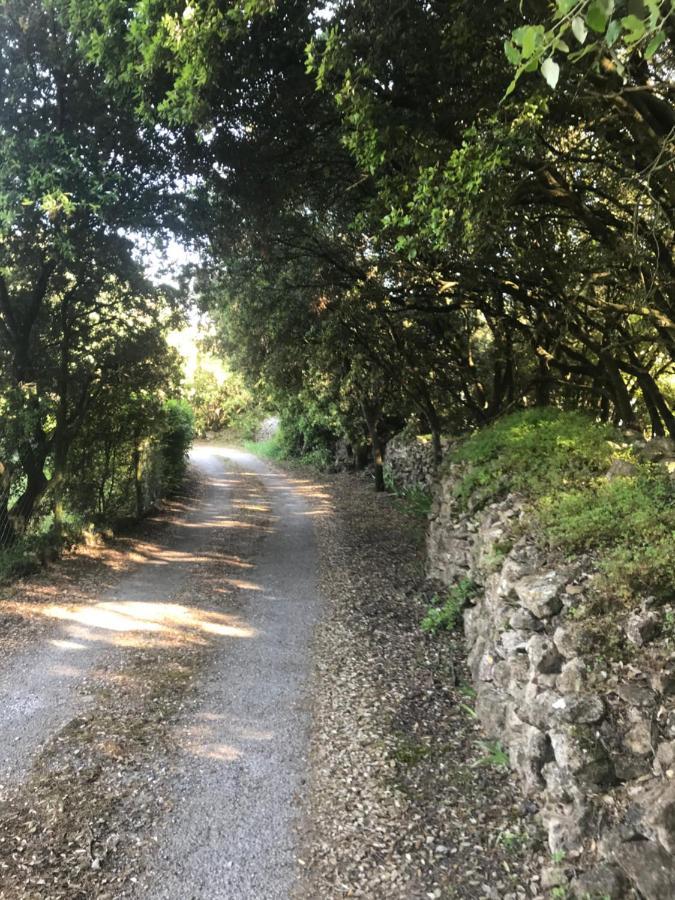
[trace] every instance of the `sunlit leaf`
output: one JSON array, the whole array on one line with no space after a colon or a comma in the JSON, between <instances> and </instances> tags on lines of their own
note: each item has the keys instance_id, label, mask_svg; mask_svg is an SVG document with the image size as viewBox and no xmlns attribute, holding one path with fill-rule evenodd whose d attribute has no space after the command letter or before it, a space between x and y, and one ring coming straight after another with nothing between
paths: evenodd
<instances>
[{"instance_id":1,"label":"sunlit leaf","mask_svg":"<svg viewBox=\"0 0 675 900\"><path fill-rule=\"evenodd\" d=\"M651 59L654 54L655 54L666 39L666 34L662 29L652 37L645 50L644 55L646 59Z\"/></svg>"},{"instance_id":2,"label":"sunlit leaf","mask_svg":"<svg viewBox=\"0 0 675 900\"><path fill-rule=\"evenodd\" d=\"M604 34L608 23L608 16L602 4L596 0L589 8L586 14L585 21L588 28L600 34Z\"/></svg>"},{"instance_id":3,"label":"sunlit leaf","mask_svg":"<svg viewBox=\"0 0 675 900\"><path fill-rule=\"evenodd\" d=\"M646 28L645 23L635 15L632 14L622 18L621 23L624 29L628 32L624 37L624 41L629 44L638 42L644 35Z\"/></svg>"},{"instance_id":4,"label":"sunlit leaf","mask_svg":"<svg viewBox=\"0 0 675 900\"><path fill-rule=\"evenodd\" d=\"M577 0L556 0L556 11L555 18L561 18L568 14L572 10L576 4Z\"/></svg>"},{"instance_id":5,"label":"sunlit leaf","mask_svg":"<svg viewBox=\"0 0 675 900\"><path fill-rule=\"evenodd\" d=\"M588 32L584 21L579 15L573 18L571 25L573 33L577 40L582 44L585 42Z\"/></svg>"},{"instance_id":6,"label":"sunlit leaf","mask_svg":"<svg viewBox=\"0 0 675 900\"><path fill-rule=\"evenodd\" d=\"M555 89L559 79L560 68L558 64L554 61L552 57L548 57L543 63L541 67L541 73L551 88Z\"/></svg>"},{"instance_id":7,"label":"sunlit leaf","mask_svg":"<svg viewBox=\"0 0 675 900\"><path fill-rule=\"evenodd\" d=\"M504 48L505 54L509 62L514 65L518 65L521 60L521 54L520 52L511 41L507 40L504 43Z\"/></svg>"},{"instance_id":8,"label":"sunlit leaf","mask_svg":"<svg viewBox=\"0 0 675 900\"><path fill-rule=\"evenodd\" d=\"M622 28L620 20L614 19L609 25L605 37L605 42L608 47L612 47L621 33Z\"/></svg>"}]
</instances>

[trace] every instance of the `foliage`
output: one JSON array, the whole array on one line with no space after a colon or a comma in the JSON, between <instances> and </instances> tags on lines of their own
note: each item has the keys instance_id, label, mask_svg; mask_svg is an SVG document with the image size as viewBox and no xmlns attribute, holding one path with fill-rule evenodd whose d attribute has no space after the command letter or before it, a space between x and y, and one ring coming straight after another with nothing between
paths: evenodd
<instances>
[{"instance_id":1,"label":"foliage","mask_svg":"<svg viewBox=\"0 0 675 900\"><path fill-rule=\"evenodd\" d=\"M426 520L430 511L432 502L432 496L429 490L419 487L411 487L398 492L397 496L400 498L402 507L408 514L421 519Z\"/></svg>"},{"instance_id":2,"label":"foliage","mask_svg":"<svg viewBox=\"0 0 675 900\"><path fill-rule=\"evenodd\" d=\"M545 539L549 545L569 553L594 551L598 553L601 578L599 585L603 591L618 597L629 598L636 593L649 592L663 599L671 598L675 583L675 487L667 472L646 464L640 464L632 475L606 479L592 479L562 492L542 497L538 504L538 517L544 529Z\"/></svg>"},{"instance_id":3,"label":"foliage","mask_svg":"<svg viewBox=\"0 0 675 900\"><path fill-rule=\"evenodd\" d=\"M297 461L321 470L329 468L333 461L332 447L335 435L326 427L325 421L314 418L309 410L287 408L282 412L278 431L270 438L263 441L244 440L244 445L248 450L271 460ZM293 413L297 413L297 419Z\"/></svg>"},{"instance_id":4,"label":"foliage","mask_svg":"<svg viewBox=\"0 0 675 900\"><path fill-rule=\"evenodd\" d=\"M58 528L51 522L43 523L43 527L39 530L23 536L10 546L0 548L0 583L9 582L32 574L39 570L41 564L52 559L81 540L85 527L82 521L76 516L70 515L65 522L59 523Z\"/></svg>"},{"instance_id":5,"label":"foliage","mask_svg":"<svg viewBox=\"0 0 675 900\"><path fill-rule=\"evenodd\" d=\"M67 529L67 502L93 513L97 498L81 493L76 480L101 482L99 465L112 445L112 432L129 412L123 445L146 439L155 420L153 397L169 393L176 382L175 360L165 342L166 331L178 314L175 294L157 288L145 278L127 233L156 229L158 239L177 210L171 191L170 153L154 130L138 121L129 103L114 95L104 75L79 55L75 42L58 19L53 4L8 0L0 6L0 68L3 74L0 108L0 474L0 545L12 545L52 514L56 532ZM74 471L73 454L83 467Z\"/></svg>"},{"instance_id":6,"label":"foliage","mask_svg":"<svg viewBox=\"0 0 675 900\"><path fill-rule=\"evenodd\" d=\"M507 768L510 763L509 756L503 747L500 741L497 740L493 741L479 741L478 744L484 754L475 765L483 765Z\"/></svg>"},{"instance_id":7,"label":"foliage","mask_svg":"<svg viewBox=\"0 0 675 900\"><path fill-rule=\"evenodd\" d=\"M612 427L595 423L584 413L566 412L553 408L536 408L511 414L470 436L451 453L450 461L461 465L464 472L456 487L456 495L461 502L481 506L511 492L516 492L535 498L554 493L605 472L613 456L630 454L628 450L617 449L616 443L621 437Z\"/></svg>"},{"instance_id":8,"label":"foliage","mask_svg":"<svg viewBox=\"0 0 675 900\"><path fill-rule=\"evenodd\" d=\"M675 11L675 4L655 0L556 0L551 17L542 24L518 26L504 45L506 57L518 70L507 91L507 95L515 88L519 78L525 73L539 70L551 88L555 90L560 72L560 59L566 59L570 64L589 63L598 70L610 61L622 76L633 57L639 55L650 61L668 39L666 28L670 27Z\"/></svg>"},{"instance_id":9,"label":"foliage","mask_svg":"<svg viewBox=\"0 0 675 900\"><path fill-rule=\"evenodd\" d=\"M566 554L594 553L601 574L594 584L598 593L624 600L638 592L648 592L662 598L670 597L675 586L675 488L669 474L659 466L638 461L632 449L610 426L597 424L581 413L534 409L514 414L467 438L452 454L452 461L461 467L456 493L460 502L478 507L514 491L525 497L531 506L531 529L541 544ZM609 479L605 475L613 458L633 460L631 473Z\"/></svg>"},{"instance_id":10,"label":"foliage","mask_svg":"<svg viewBox=\"0 0 675 900\"><path fill-rule=\"evenodd\" d=\"M672 144L672 18L667 4L618 0L559 0L548 15L541 4L456 0L444 5L384 0L344 0L317 14L313 4L257 1L241 5L195 0L182 13L168 0L142 5L106 0L58 5L88 58L160 134L169 132L179 147L180 174L195 188L189 220L210 250L197 284L203 306L215 315L223 344L251 383L263 384L278 403L299 398L333 420L354 444L368 444L379 478L385 441L412 416L432 434L440 457L440 433L478 428L522 404L584 409L602 421L675 435L669 380L673 375ZM539 77L524 77L539 67L554 91Z\"/></svg>"},{"instance_id":11,"label":"foliage","mask_svg":"<svg viewBox=\"0 0 675 900\"><path fill-rule=\"evenodd\" d=\"M241 375L237 373L227 372L220 378L212 371L198 366L185 388L186 396L192 406L196 433L202 435L209 431L217 432L230 427L240 420L254 400Z\"/></svg>"},{"instance_id":12,"label":"foliage","mask_svg":"<svg viewBox=\"0 0 675 900\"><path fill-rule=\"evenodd\" d=\"M421 623L422 630L429 633L434 634L442 630L452 631L458 623L460 614L464 606L475 594L477 589L475 584L470 579L464 578L449 590L445 598L441 600L435 596L433 605L429 608Z\"/></svg>"},{"instance_id":13,"label":"foliage","mask_svg":"<svg viewBox=\"0 0 675 900\"><path fill-rule=\"evenodd\" d=\"M194 436L194 414L191 407L185 400L168 400L164 407L164 421L161 435L160 448L163 467L163 480L171 492L177 490L183 479L187 464L188 455Z\"/></svg>"}]
</instances>

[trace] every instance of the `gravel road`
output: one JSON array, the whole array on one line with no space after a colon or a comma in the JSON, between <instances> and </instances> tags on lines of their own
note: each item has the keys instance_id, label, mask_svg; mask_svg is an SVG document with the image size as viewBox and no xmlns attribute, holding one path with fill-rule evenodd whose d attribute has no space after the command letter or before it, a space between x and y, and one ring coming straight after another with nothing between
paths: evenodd
<instances>
[{"instance_id":1,"label":"gravel road","mask_svg":"<svg viewBox=\"0 0 675 900\"><path fill-rule=\"evenodd\" d=\"M426 636L419 627L431 595L422 567L422 521L392 496L376 495L365 478L280 471L244 452L207 445L194 448L190 487L132 535L74 554L39 575L0 593L0 900L336 900L347 897L375 900L521 900L543 897L538 872L547 859L535 809L520 793L507 767L495 764L475 714L461 633Z\"/></svg>"},{"instance_id":2,"label":"gravel road","mask_svg":"<svg viewBox=\"0 0 675 900\"><path fill-rule=\"evenodd\" d=\"M237 450L199 445L191 455L202 486L197 499L139 550L125 575L88 603L69 604L67 595L40 608L48 623L39 639L5 658L0 668L0 806L2 834L9 833L13 814L15 835L0 842L15 841L23 855L9 854L0 866L0 897L133 897L167 900L289 897L296 873L298 800L305 779L309 721L307 690L311 638L319 613L313 517L321 514L321 498L308 480L274 471L259 459ZM172 754L152 753L155 770L143 782L160 784L146 804L162 804L146 815L134 877L111 890L113 873L99 884L94 877L107 866L120 868L120 849L133 843L121 830L134 818L124 811L124 784L133 783L132 770L142 771L144 748L155 736L133 741L127 735L113 735L115 719L130 718L128 709L116 714L113 705L136 678L137 690L130 692L138 720L159 707L170 712L155 717ZM81 812L92 839L73 853L86 861L68 881L59 867L55 821L65 817L63 793L77 795L94 770L100 801L115 769L121 794L97 815L94 799ZM61 777L81 748L73 749L72 732L88 735L81 762L43 811L30 808L44 791L46 762ZM171 688L162 683L161 668L173 666L189 689L189 701L171 707ZM138 671L141 662L157 685L146 699ZM70 854L74 840L71 826L65 821L60 839Z\"/></svg>"},{"instance_id":3,"label":"gravel road","mask_svg":"<svg viewBox=\"0 0 675 900\"><path fill-rule=\"evenodd\" d=\"M188 723L181 742L182 772L174 787L174 814L159 831L157 856L137 895L155 900L213 900L225 898L288 898L296 870L296 837L294 825L300 792L305 779L308 720L307 684L309 644L317 615L317 558L310 505L287 475L270 471L266 465L252 456L228 449L225 453L231 478L254 478L253 502L267 517L266 534L257 553L245 553L235 522L230 553L252 565L239 592L237 614L251 631L250 638L234 643L227 653L220 654L203 681L199 706Z\"/></svg>"}]
</instances>

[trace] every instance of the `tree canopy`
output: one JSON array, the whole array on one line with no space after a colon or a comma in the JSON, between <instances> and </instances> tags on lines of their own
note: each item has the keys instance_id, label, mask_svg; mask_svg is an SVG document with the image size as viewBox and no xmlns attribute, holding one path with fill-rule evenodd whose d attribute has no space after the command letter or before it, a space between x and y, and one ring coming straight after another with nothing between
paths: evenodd
<instances>
[{"instance_id":1,"label":"tree canopy","mask_svg":"<svg viewBox=\"0 0 675 900\"><path fill-rule=\"evenodd\" d=\"M35 5L13 0L3 5L2 221L5 282L15 276L14 297L45 293L67 332L69 312L114 303L147 311L160 308L127 267L135 265L124 236L133 231L172 229L198 242L203 253L195 281L201 303L218 323L221 344L252 383L262 384L281 409L306 409L305 423L369 442L377 459L391 433L409 421L432 434L440 457L442 432L472 429L516 407L548 404L585 410L600 420L675 437L673 362L675 346L673 232L675 110L673 106L673 4L668 0L512 0L506 1L343 0L325 7L298 0L152 0L52 0ZM18 352L11 303L3 301L3 346L9 372ZM96 377L84 367L67 399L74 416L83 383L89 397ZM12 389L38 380L34 374L17 374ZM102 373L108 332L94 356ZM73 374L79 350L67 349ZM81 333L82 348L100 339ZM75 280L78 297L63 303Z\"/></svg>"}]
</instances>

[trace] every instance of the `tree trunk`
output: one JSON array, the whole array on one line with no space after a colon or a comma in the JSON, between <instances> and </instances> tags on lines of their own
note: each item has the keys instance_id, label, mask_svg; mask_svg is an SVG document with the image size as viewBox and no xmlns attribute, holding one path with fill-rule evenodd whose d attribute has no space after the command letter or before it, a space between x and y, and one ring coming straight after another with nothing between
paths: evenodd
<instances>
[{"instance_id":1,"label":"tree trunk","mask_svg":"<svg viewBox=\"0 0 675 900\"><path fill-rule=\"evenodd\" d=\"M443 455L441 425L437 412L431 401L427 399L424 405L424 414L432 436L432 444L435 464L438 465L442 462Z\"/></svg>"},{"instance_id":2,"label":"tree trunk","mask_svg":"<svg viewBox=\"0 0 675 900\"><path fill-rule=\"evenodd\" d=\"M9 501L11 486L11 473L8 467L0 461L0 547L7 547L14 543L16 536L15 530L9 514Z\"/></svg>"},{"instance_id":3,"label":"tree trunk","mask_svg":"<svg viewBox=\"0 0 675 900\"><path fill-rule=\"evenodd\" d=\"M17 534L24 534L35 510L35 506L44 494L49 484L42 467L36 466L26 470L27 482L25 490L17 500L10 511L10 518Z\"/></svg>"},{"instance_id":4,"label":"tree trunk","mask_svg":"<svg viewBox=\"0 0 675 900\"><path fill-rule=\"evenodd\" d=\"M134 480L135 493L136 517L141 520L144 510L142 473L142 448L138 442L134 445L133 458Z\"/></svg>"},{"instance_id":5,"label":"tree trunk","mask_svg":"<svg viewBox=\"0 0 675 900\"><path fill-rule=\"evenodd\" d=\"M371 442L375 472L375 488L376 492L383 492L385 489L383 465L384 461L384 449L380 438L378 429L380 416L380 412L374 403L365 401L361 401L362 410L367 427Z\"/></svg>"}]
</instances>

